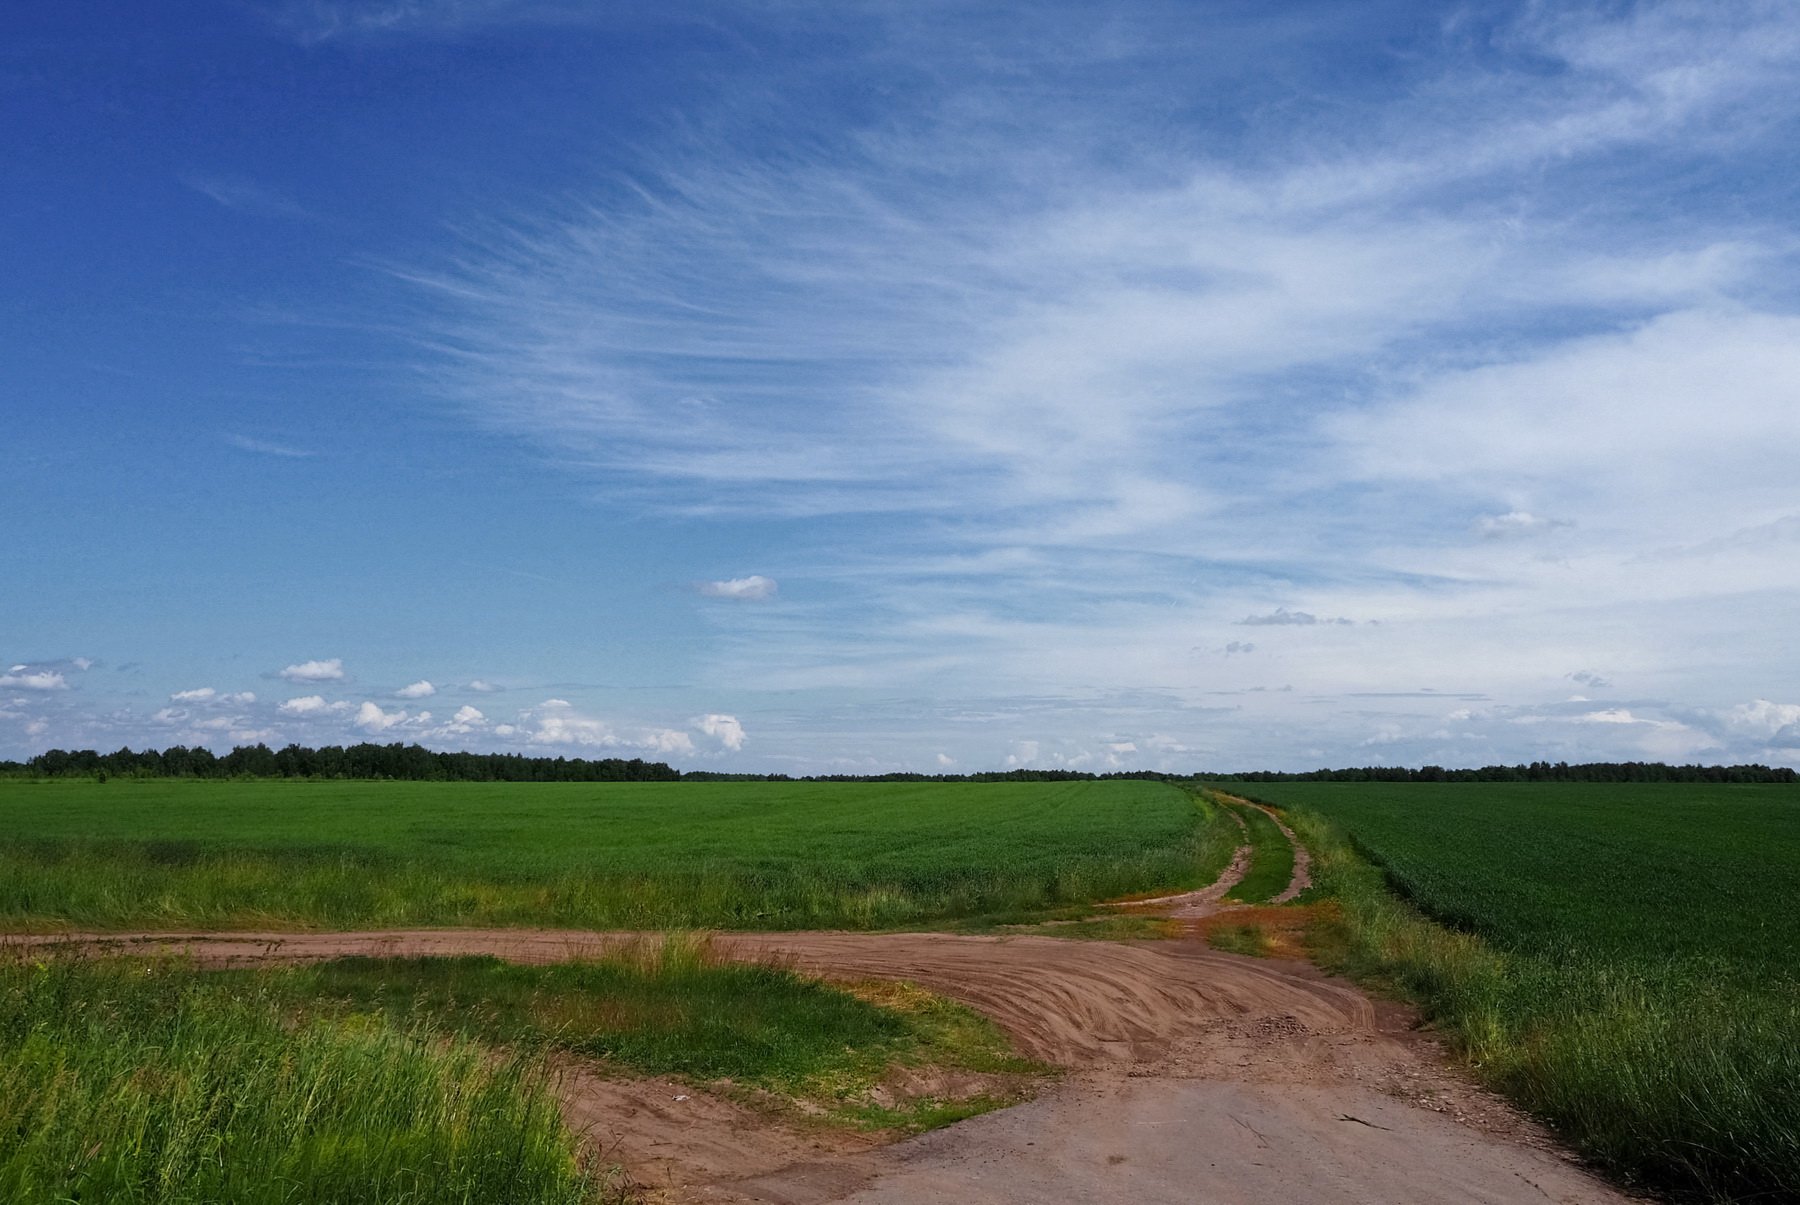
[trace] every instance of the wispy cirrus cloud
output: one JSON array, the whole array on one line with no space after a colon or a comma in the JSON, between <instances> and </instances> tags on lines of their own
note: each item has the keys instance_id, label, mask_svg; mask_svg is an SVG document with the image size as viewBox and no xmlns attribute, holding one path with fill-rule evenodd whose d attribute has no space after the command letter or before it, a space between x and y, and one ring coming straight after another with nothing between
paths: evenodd
<instances>
[{"instance_id":1,"label":"wispy cirrus cloud","mask_svg":"<svg viewBox=\"0 0 1800 1205\"><path fill-rule=\"evenodd\" d=\"M223 437L227 443L243 451L289 459L309 459L318 455L315 451L297 447L284 443L237 433L226 433Z\"/></svg>"},{"instance_id":2,"label":"wispy cirrus cloud","mask_svg":"<svg viewBox=\"0 0 1800 1205\"><path fill-rule=\"evenodd\" d=\"M1453 22L1403 89L1377 89L1228 140L1157 141L1155 100L1062 90L1058 64L1108 70L1071 29L956 58L879 121L774 157L730 151L728 135L669 143L628 189L473 230L453 262L401 273L419 292L440 395L481 424L527 439L595 476L617 501L687 516L849 516L862 526L858 547L789 551L808 577L838 585L840 603L732 617L714 678L805 690L976 681L1004 690L1243 689L1299 683L1316 698L1399 697L1453 665L1518 698L1558 689L1575 657L1649 664L1686 623L1693 576L1619 568L1657 546L1755 526L1786 501L1786 469L1767 450L1800 443L1800 318L1781 286L1800 237L1690 193L1660 212L1641 205L1674 165L1744 185L1800 114L1783 81L1800 60L1800 17L1773 3L1719 9L1667 2L1620 12L1531 9L1468 43ZM1718 640L1752 636L1758 588L1800 593L1800 573L1767 563L1729 587L1705 585ZM882 74L925 42L913 23L858 14L871 51L816 70ZM1185 649L1221 647L1233 623L1291 627L1281 649L1188 670ZM1179 33L1110 46L1137 86L1161 80ZM1271 592L1309 599L1305 609L1255 609ZM1748 662L1690 690L1726 693ZM1639 637L1620 636L1619 608L1645 614ZM1342 703L1343 748L1363 718ZM1699 467L1705 491L1669 488ZM1260 35L1223 24L1209 38Z\"/></svg>"}]
</instances>

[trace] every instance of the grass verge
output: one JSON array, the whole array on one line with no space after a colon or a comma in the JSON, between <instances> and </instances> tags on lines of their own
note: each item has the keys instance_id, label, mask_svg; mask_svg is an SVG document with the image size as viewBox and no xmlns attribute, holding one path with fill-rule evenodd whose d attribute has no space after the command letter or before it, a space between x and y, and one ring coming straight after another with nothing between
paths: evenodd
<instances>
[{"instance_id":1,"label":"grass verge","mask_svg":"<svg viewBox=\"0 0 1800 1205\"><path fill-rule=\"evenodd\" d=\"M1747 984L1687 958L1638 963L1569 941L1560 948L1499 948L1479 936L1437 925L1391 891L1385 873L1360 855L1333 823L1311 811L1290 808L1286 818L1312 852L1315 881L1336 906L1312 929L1317 959L1327 966L1413 1001L1482 1077L1549 1123L1571 1146L1625 1178L1685 1198L1713 1201L1800 1200L1800 1000L1789 983Z\"/></svg>"},{"instance_id":2,"label":"grass verge","mask_svg":"<svg viewBox=\"0 0 1800 1205\"><path fill-rule=\"evenodd\" d=\"M251 977L224 982L177 965L0 956L0 1200L28 1202L188 1203L394 1205L420 1203L576 1205L593 1200L598 1186L580 1167L539 1063L525 1057L504 1058L420 1024L380 1025L355 1017L314 1016L296 1024L279 992Z\"/></svg>"}]
</instances>

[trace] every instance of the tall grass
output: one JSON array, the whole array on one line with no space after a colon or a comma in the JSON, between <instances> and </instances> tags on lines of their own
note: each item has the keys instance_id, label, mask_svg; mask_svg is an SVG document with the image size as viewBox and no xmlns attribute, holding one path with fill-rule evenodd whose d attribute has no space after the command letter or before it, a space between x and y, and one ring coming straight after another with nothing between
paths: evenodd
<instances>
[{"instance_id":1,"label":"tall grass","mask_svg":"<svg viewBox=\"0 0 1800 1205\"><path fill-rule=\"evenodd\" d=\"M1800 1200L1800 977L1791 965L1784 972L1705 955L1705 940L1686 940L1678 953L1635 955L1612 939L1585 937L1581 915L1564 912L1558 940L1508 941L1506 933L1461 931L1434 922L1389 887L1410 888L1357 853L1339 826L1316 812L1290 810L1286 817L1313 853L1315 883L1341 907L1318 931L1321 959L1365 980L1384 981L1415 1002L1482 1076L1551 1124L1571 1145L1628 1178L1682 1196L1718 1200ZM1489 875L1472 874L1465 903L1505 889ZM1657 889L1679 894L1681 880L1658 883ZM1504 865L1506 852L1496 847L1489 860ZM1616 917L1595 926L1609 932ZM1408 858L1429 858L1414 847Z\"/></svg>"},{"instance_id":2,"label":"tall grass","mask_svg":"<svg viewBox=\"0 0 1800 1205\"><path fill-rule=\"evenodd\" d=\"M236 1205L574 1204L592 1199L593 1185L579 1167L538 1063L505 1058L415 1024L399 1028L352 1017L291 1020L278 995L252 977L220 980L177 965L0 956L0 1200L175 1204L232 1202Z\"/></svg>"},{"instance_id":3,"label":"tall grass","mask_svg":"<svg viewBox=\"0 0 1800 1205\"><path fill-rule=\"evenodd\" d=\"M1203 816L1187 793L1160 783L940 784L764 784L193 783L147 781L0 785L0 927L12 929L163 927L370 927L455 924L550 925L590 928L889 928L965 917L1028 914L1159 888L1195 885L1204 839Z\"/></svg>"}]
</instances>

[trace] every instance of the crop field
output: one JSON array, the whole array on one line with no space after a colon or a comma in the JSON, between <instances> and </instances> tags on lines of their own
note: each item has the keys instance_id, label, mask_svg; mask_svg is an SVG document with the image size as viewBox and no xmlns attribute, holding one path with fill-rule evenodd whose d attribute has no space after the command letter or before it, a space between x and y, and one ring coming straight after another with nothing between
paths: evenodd
<instances>
[{"instance_id":1,"label":"crop field","mask_svg":"<svg viewBox=\"0 0 1800 1205\"><path fill-rule=\"evenodd\" d=\"M362 927L479 924L631 928L881 928L967 917L1029 915L1154 888L1196 886L1199 847L1211 810L1180 789L1155 782L975 783L680 783L560 784L116 780L0 784L0 926L10 929L169 927Z\"/></svg>"},{"instance_id":2,"label":"crop field","mask_svg":"<svg viewBox=\"0 0 1800 1205\"><path fill-rule=\"evenodd\" d=\"M1283 807L1316 854L1320 880L1342 902L1347 919L1334 957L1351 970L1392 980L1415 997L1490 1079L1544 1117L1585 1152L1647 1182L1720 1199L1794 1199L1800 1192L1800 897L1800 788L1750 785L1258 783L1251 792ZM1452 934L1415 921L1385 888L1384 878L1426 914L1458 931ZM1339 832L1382 868L1378 873L1349 850Z\"/></svg>"}]
</instances>

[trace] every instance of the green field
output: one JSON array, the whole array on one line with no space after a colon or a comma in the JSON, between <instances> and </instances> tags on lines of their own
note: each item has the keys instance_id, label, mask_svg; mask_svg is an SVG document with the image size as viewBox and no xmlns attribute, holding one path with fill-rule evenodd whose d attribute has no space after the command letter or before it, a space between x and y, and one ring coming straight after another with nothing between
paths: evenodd
<instances>
[{"instance_id":1,"label":"green field","mask_svg":"<svg viewBox=\"0 0 1800 1205\"><path fill-rule=\"evenodd\" d=\"M333 781L116 781L0 782L0 926L8 929L170 927L364 927L471 924L636 928L894 927L968 917L1023 917L1150 889L1196 885L1207 808L1176 787L1151 782L522 784Z\"/></svg>"},{"instance_id":2,"label":"green field","mask_svg":"<svg viewBox=\"0 0 1800 1205\"><path fill-rule=\"evenodd\" d=\"M1790 786L1258 783L1249 792L1284 807L1318 854L1321 883L1341 900L1348 922L1336 955L1352 970L1391 979L1419 1000L1486 1076L1553 1123L1582 1150L1648 1182L1721 1199L1800 1198L1800 872L1800 790ZM1410 920L1385 889L1382 877L1423 912L1458 932L1447 934ZM1348 835L1382 874L1333 841L1332 827Z\"/></svg>"}]
</instances>

